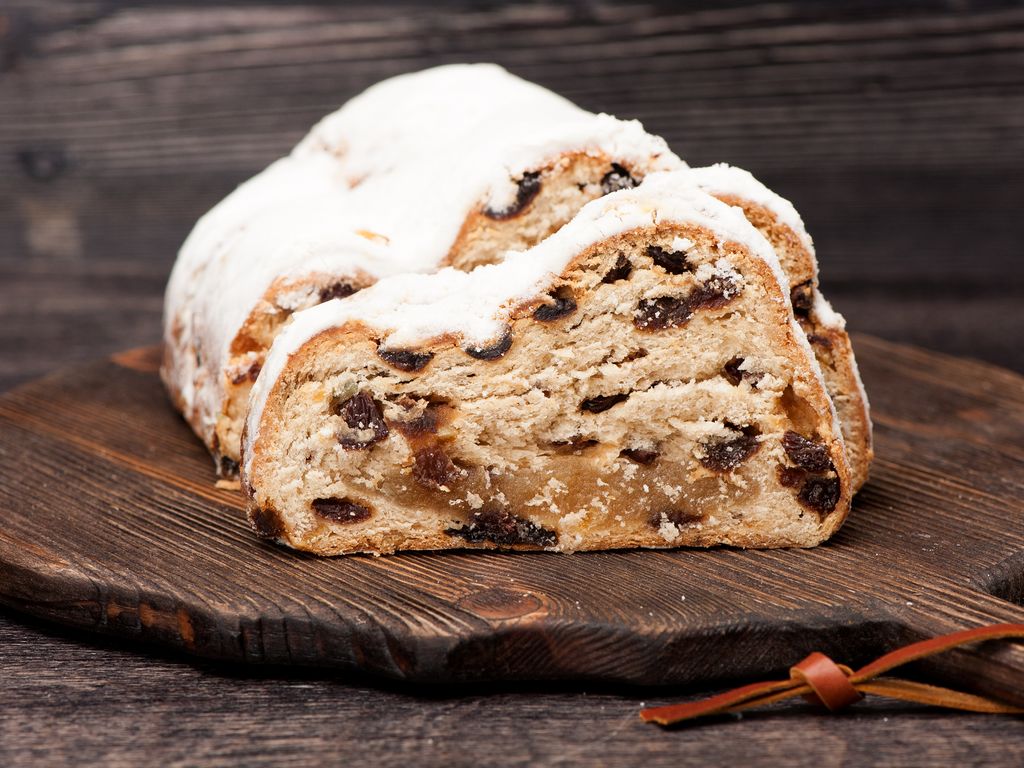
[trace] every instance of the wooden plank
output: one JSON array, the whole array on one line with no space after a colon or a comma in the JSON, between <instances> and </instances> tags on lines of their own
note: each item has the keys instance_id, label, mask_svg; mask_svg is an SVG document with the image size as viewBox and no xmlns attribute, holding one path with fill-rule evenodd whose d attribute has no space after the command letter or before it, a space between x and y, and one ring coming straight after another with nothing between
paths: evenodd
<instances>
[{"instance_id":1,"label":"wooden plank","mask_svg":"<svg viewBox=\"0 0 1024 768\"><path fill-rule=\"evenodd\" d=\"M1006 158L1023 156L1024 12L1015 4L995 3L955 10L943 4L829 4L744 5L714 10L664 4L633 6L540 3L526 6L450 3L431 6L387 3L215 9L161 5L125 9L49 1L16 5L6 18L6 75L0 82L0 100L9 109L0 130L0 176L20 172L44 178L64 166L94 175L173 173L185 167L232 172L247 171L284 152L316 118L382 77L449 61L495 60L592 108L638 117L688 155L703 161L723 159L762 170L830 167L1005 169Z\"/></svg>"},{"instance_id":2,"label":"wooden plank","mask_svg":"<svg viewBox=\"0 0 1024 768\"><path fill-rule=\"evenodd\" d=\"M102 765L117 768L145 765L244 766L300 766L345 763L381 766L529 765L758 766L920 766L1019 765L1024 759L1024 719L957 714L869 699L836 718L822 715L802 701L669 733L639 722L640 706L663 704L703 695L689 689L617 689L592 683L525 685L462 689L413 687L315 671L190 662L174 654L139 653L114 640L82 637L40 622L0 614L0 678L8 695L0 722L0 760L6 765Z\"/></svg>"}]
</instances>

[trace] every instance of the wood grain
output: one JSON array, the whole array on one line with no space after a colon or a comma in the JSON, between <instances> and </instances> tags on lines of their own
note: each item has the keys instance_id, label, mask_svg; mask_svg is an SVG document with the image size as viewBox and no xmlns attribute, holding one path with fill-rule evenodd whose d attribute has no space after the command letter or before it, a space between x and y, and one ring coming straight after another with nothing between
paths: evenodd
<instances>
[{"instance_id":1,"label":"wood grain","mask_svg":"<svg viewBox=\"0 0 1024 768\"><path fill-rule=\"evenodd\" d=\"M175 253L197 218L240 182L283 154L315 120L381 77L444 62L495 60L594 109L641 119L695 165L725 160L748 168L797 205L817 242L826 292L855 328L887 338L983 358L1024 372L1024 273L1020 268L1024 232L1018 210L1024 191L1024 10L1015 2L677 3L655 2L627 7L608 2L506 4L449 0L436 3L146 3L7 0L0 11L0 283L8 287L0 304L0 386L8 387L67 364L158 340L163 287Z\"/></svg>"},{"instance_id":2,"label":"wood grain","mask_svg":"<svg viewBox=\"0 0 1024 768\"><path fill-rule=\"evenodd\" d=\"M36 621L0 617L0 673L8 698L0 720L0 761L11 766L101 765L116 768L144 765L237 767L333 765L416 766L632 765L655 766L864 766L1018 766L1024 759L1024 719L954 714L870 699L837 717L824 716L802 702L678 731L660 731L642 723L636 714L643 704L663 704L701 695L693 690L608 687L592 683L494 686L452 689L371 682L348 674L188 661L175 654L137 653L110 639L84 638Z\"/></svg>"},{"instance_id":3,"label":"wood grain","mask_svg":"<svg viewBox=\"0 0 1024 768\"><path fill-rule=\"evenodd\" d=\"M257 541L244 523L240 496L217 488L207 454L169 406L156 374L158 349L143 349L56 374L0 397L0 570L0 601L27 613L85 629L182 649L198 656L263 664L316 665L419 682L569 679L649 685L693 683L768 673L815 649L857 664L904 641L994 621L1024 621L1019 584L1024 573L1024 480L1024 380L1007 372L860 337L858 347L879 423L877 463L847 525L829 545L806 551L667 551L595 553L575 556L432 553L317 559ZM958 652L956 662L929 662L931 673L1024 703L1024 646L1009 645Z\"/></svg>"}]
</instances>

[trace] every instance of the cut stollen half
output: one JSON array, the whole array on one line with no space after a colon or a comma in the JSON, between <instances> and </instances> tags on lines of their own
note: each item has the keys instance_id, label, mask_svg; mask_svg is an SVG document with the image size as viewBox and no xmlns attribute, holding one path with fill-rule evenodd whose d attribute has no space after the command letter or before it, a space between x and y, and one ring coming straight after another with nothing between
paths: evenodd
<instances>
[{"instance_id":1,"label":"cut stollen half","mask_svg":"<svg viewBox=\"0 0 1024 768\"><path fill-rule=\"evenodd\" d=\"M223 476L237 472L240 434L249 390L262 367L267 349L294 312L359 290L390 274L434 271L448 263L463 270L498 260L503 251L530 247L561 227L588 201L614 190L635 185L649 172L683 166L660 138L647 134L639 123L591 113L543 88L520 79L493 65L451 65L393 78L372 87L320 122L290 154L238 188L197 223L181 250L167 288L164 323L165 351L162 375L174 403L214 455Z\"/></svg>"},{"instance_id":2,"label":"cut stollen half","mask_svg":"<svg viewBox=\"0 0 1024 768\"><path fill-rule=\"evenodd\" d=\"M841 423L849 460L854 491L859 490L867 479L873 455L872 432L867 396L862 383L844 318L832 308L819 289L817 262L813 243L799 214L791 203L768 188L747 171L724 164L692 169L687 176L702 189L726 203L741 208L747 218L772 244L787 278L794 311L814 351ZM742 375L742 360L736 364L737 375Z\"/></svg>"},{"instance_id":3,"label":"cut stollen half","mask_svg":"<svg viewBox=\"0 0 1024 768\"><path fill-rule=\"evenodd\" d=\"M253 390L243 443L242 482L255 532L301 550L322 554L456 548L542 549L567 552L610 548L733 545L745 547L812 546L831 536L848 514L852 488L841 431L814 355L792 311L788 282L770 245L739 211L701 191L680 172L651 174L640 186L608 195L586 205L567 225L537 246L469 273L453 270L388 278L346 300L328 302L298 314L275 342Z\"/></svg>"}]
</instances>

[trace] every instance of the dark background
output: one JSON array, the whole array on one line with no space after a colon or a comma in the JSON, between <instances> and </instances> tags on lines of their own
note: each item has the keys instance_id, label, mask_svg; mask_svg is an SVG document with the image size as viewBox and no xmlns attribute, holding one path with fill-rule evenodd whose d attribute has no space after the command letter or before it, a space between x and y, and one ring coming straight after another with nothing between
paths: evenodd
<instances>
[{"instance_id":1,"label":"dark background","mask_svg":"<svg viewBox=\"0 0 1024 768\"><path fill-rule=\"evenodd\" d=\"M566 95L587 108L640 119L694 166L723 160L749 169L797 205L818 245L824 290L856 330L1024 370L1024 210L1024 4L989 2L568 3L378 2L277 4L213 2L127 3L4 0L0 7L0 390L72 362L158 340L163 286L178 247L196 218L239 183L288 150L316 120L368 85L390 75L445 62L490 60ZM578 761L744 761L923 765L1021 758L1020 722L871 706L834 722L811 718L806 710L668 735L636 724L640 695L622 691L492 692L428 700L406 691L343 683L331 677L221 669L139 654L42 627L0 614L0 755L28 762L65 760L301 763L305 756L372 755L377 762Z\"/></svg>"},{"instance_id":2,"label":"dark background","mask_svg":"<svg viewBox=\"0 0 1024 768\"><path fill-rule=\"evenodd\" d=\"M723 160L749 169L797 205L818 245L825 291L855 330L984 359L1024 371L1024 265L1024 8L1021 3L929 2L708 3L701 11L686 3L628 5L599 2L495 4L480 2L301 4L157 3L130 9L122 2L4 2L0 28L0 387L31 378L66 363L158 340L163 285L178 247L197 217L236 185L288 150L318 118L379 78L444 62L494 60L593 109L640 119L694 166Z\"/></svg>"}]
</instances>

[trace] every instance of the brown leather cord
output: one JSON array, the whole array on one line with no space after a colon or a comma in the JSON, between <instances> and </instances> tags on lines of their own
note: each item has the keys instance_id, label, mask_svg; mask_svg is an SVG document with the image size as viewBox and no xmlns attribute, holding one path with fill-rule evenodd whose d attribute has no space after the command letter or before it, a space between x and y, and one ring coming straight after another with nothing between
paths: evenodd
<instances>
[{"instance_id":1,"label":"brown leather cord","mask_svg":"<svg viewBox=\"0 0 1024 768\"><path fill-rule=\"evenodd\" d=\"M860 700L866 693L904 701L981 713L1024 714L1024 709L981 696L916 682L877 677L895 667L968 644L987 640L1024 639L1024 624L999 624L954 633L911 644L887 654L856 671L844 665L838 665L823 654L815 652L793 667L788 680L749 684L704 700L646 709L640 712L643 721L669 725L705 716L737 712L801 696L834 712Z\"/></svg>"}]
</instances>

